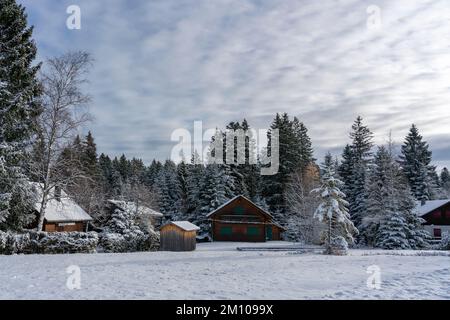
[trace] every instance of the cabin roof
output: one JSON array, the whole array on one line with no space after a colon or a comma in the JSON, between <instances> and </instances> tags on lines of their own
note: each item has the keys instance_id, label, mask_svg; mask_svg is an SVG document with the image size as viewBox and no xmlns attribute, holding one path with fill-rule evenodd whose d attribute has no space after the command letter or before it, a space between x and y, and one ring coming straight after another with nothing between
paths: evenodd
<instances>
[{"instance_id":1,"label":"cabin roof","mask_svg":"<svg viewBox=\"0 0 450 320\"><path fill-rule=\"evenodd\" d=\"M174 225L180 228L185 231L197 231L201 229L197 226L193 224L188 221L172 221L168 223L164 226L170 225Z\"/></svg>"},{"instance_id":2,"label":"cabin roof","mask_svg":"<svg viewBox=\"0 0 450 320\"><path fill-rule=\"evenodd\" d=\"M136 212L136 204L132 202L123 201L110 199L108 202L114 205L121 210L129 212ZM137 212L141 215L146 215L156 217L163 217L163 214L152 209L144 206L139 206Z\"/></svg>"},{"instance_id":3,"label":"cabin roof","mask_svg":"<svg viewBox=\"0 0 450 320\"><path fill-rule=\"evenodd\" d=\"M207 213L207 217L209 217L213 215L220 210L238 199L241 198L247 201L259 209L265 214L271 218L273 219L273 216L268 212L262 208L246 197L242 195L237 195L239 196L234 197L208 214Z\"/></svg>"},{"instance_id":4,"label":"cabin roof","mask_svg":"<svg viewBox=\"0 0 450 320\"><path fill-rule=\"evenodd\" d=\"M434 200L426 201L424 205L421 204L421 202L417 202L416 205L416 209L419 215L419 216L423 216L441 207L450 203L450 199L446 199L444 200Z\"/></svg>"},{"instance_id":5,"label":"cabin roof","mask_svg":"<svg viewBox=\"0 0 450 320\"><path fill-rule=\"evenodd\" d=\"M83 210L64 190L61 190L61 195L60 200L54 198L55 187L50 190L50 198L47 203L45 213L45 219L49 222L80 222L89 221L93 220L92 217ZM42 190L38 183L33 183L34 188L39 200ZM36 201L34 207L35 210L39 212L41 208L41 204L40 201Z\"/></svg>"},{"instance_id":6,"label":"cabin roof","mask_svg":"<svg viewBox=\"0 0 450 320\"><path fill-rule=\"evenodd\" d=\"M285 228L275 221L273 216L267 211L262 208L246 197L242 195L237 195L239 196L234 197L208 214L207 215L208 219L209 218L216 213L228 205L240 198L243 199L251 204L257 208L272 221L269 223L283 230L287 230Z\"/></svg>"}]
</instances>

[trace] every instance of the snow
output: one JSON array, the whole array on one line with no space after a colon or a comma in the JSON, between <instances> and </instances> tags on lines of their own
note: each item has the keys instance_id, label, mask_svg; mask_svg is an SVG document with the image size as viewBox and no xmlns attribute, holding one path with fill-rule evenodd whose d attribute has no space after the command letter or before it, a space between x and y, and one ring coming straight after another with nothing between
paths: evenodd
<instances>
[{"instance_id":1,"label":"snow","mask_svg":"<svg viewBox=\"0 0 450 320\"><path fill-rule=\"evenodd\" d=\"M438 251L412 251L350 250L350 256L328 256L315 253L275 252L241 252L234 250L238 246L269 246L292 245L284 242L246 243L215 242L199 244L195 252L148 252L117 254L34 255L0 256L0 299L208 299L416 299L450 299L450 257L448 252ZM81 269L81 289L69 290L66 285L69 275L67 267L76 265ZM379 266L381 273L381 290L367 288L368 272L370 266Z\"/></svg>"},{"instance_id":2,"label":"snow","mask_svg":"<svg viewBox=\"0 0 450 320\"><path fill-rule=\"evenodd\" d=\"M45 214L45 219L49 222L73 222L90 221L94 219L88 214L76 203L61 189L61 196L60 200L55 199L52 194L47 203ZM35 210L40 211L41 204L39 201L35 203ZM38 194L38 199L41 198L40 194L43 190L37 186L36 191ZM54 189L49 192L54 192Z\"/></svg>"},{"instance_id":3,"label":"snow","mask_svg":"<svg viewBox=\"0 0 450 320\"><path fill-rule=\"evenodd\" d=\"M136 207L135 203L131 202L122 201L116 200L108 200L108 202L116 206L120 209L129 212L136 212ZM138 210L138 214L156 217L163 217L163 214L152 209L144 206L139 206Z\"/></svg>"},{"instance_id":4,"label":"snow","mask_svg":"<svg viewBox=\"0 0 450 320\"><path fill-rule=\"evenodd\" d=\"M417 209L420 216L423 216L433 211L438 208L447 204L448 203L450 203L450 199L445 199L447 200L437 200L425 201L427 202L423 205L422 206L420 202L417 203L416 209Z\"/></svg>"},{"instance_id":5,"label":"snow","mask_svg":"<svg viewBox=\"0 0 450 320\"><path fill-rule=\"evenodd\" d=\"M172 221L171 224L173 224L186 231L196 231L201 229L197 226L187 221Z\"/></svg>"}]
</instances>

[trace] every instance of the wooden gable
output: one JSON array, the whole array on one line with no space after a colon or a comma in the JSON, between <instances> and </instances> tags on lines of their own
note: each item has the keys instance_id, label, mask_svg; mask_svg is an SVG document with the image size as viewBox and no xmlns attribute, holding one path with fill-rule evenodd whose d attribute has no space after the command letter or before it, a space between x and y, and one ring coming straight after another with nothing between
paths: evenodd
<instances>
[{"instance_id":1,"label":"wooden gable","mask_svg":"<svg viewBox=\"0 0 450 320\"><path fill-rule=\"evenodd\" d=\"M264 222L272 220L273 218L271 215L253 203L253 202L242 196L238 196L215 211L210 214L209 217L212 220L220 219L220 220L243 221L241 220L252 222Z\"/></svg>"},{"instance_id":2,"label":"wooden gable","mask_svg":"<svg viewBox=\"0 0 450 320\"><path fill-rule=\"evenodd\" d=\"M424 225L450 225L450 203L448 203L436 209L435 209L428 213L422 216L422 218L426 221Z\"/></svg>"}]
</instances>

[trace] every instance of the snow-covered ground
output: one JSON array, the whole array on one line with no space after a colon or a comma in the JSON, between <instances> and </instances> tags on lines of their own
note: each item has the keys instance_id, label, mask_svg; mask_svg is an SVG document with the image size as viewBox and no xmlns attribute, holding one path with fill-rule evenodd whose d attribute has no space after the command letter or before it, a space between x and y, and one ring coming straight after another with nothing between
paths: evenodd
<instances>
[{"instance_id":1,"label":"snow-covered ground","mask_svg":"<svg viewBox=\"0 0 450 320\"><path fill-rule=\"evenodd\" d=\"M289 252L242 252L234 250L238 246L255 246L255 244L231 243L207 243L198 245L197 251L180 253L166 252L133 253L125 254L32 255L0 256L0 299L372 299L450 299L450 256L448 252L433 252L352 250L348 257L326 256L314 253L296 254ZM380 268L382 282L380 290L367 288L367 267L376 265ZM66 285L69 275L67 268L72 265L79 266L81 273L81 289L70 290ZM271 242L260 246L278 246L281 242Z\"/></svg>"}]
</instances>

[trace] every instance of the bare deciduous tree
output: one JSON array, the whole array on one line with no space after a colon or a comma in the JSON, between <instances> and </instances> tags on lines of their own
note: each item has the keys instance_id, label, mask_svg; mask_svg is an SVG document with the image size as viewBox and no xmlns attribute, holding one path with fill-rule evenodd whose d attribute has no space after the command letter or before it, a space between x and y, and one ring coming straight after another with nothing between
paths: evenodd
<instances>
[{"instance_id":1,"label":"bare deciduous tree","mask_svg":"<svg viewBox=\"0 0 450 320\"><path fill-rule=\"evenodd\" d=\"M38 183L37 186L40 190L40 209L37 230L42 231L47 204L55 195L50 193L56 187L67 188L85 174L82 169L77 163L79 158L75 155L71 157L62 157L63 152L81 125L90 120L89 113L85 110L90 100L89 95L83 93L82 87L86 82L86 75L93 61L87 52L69 52L57 58L48 59L45 70L40 74L43 87L43 111L39 121L39 132L34 149L31 167L32 174Z\"/></svg>"},{"instance_id":2,"label":"bare deciduous tree","mask_svg":"<svg viewBox=\"0 0 450 320\"><path fill-rule=\"evenodd\" d=\"M287 189L286 198L289 208L290 215L288 219L287 233L291 240L299 241L300 240L309 243L313 243L318 232L317 228L319 227L313 216L318 202L316 198L311 193L312 190L317 187L320 178L318 169L314 164L309 165L304 173L298 171L292 174L290 178L290 182Z\"/></svg>"}]
</instances>

